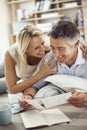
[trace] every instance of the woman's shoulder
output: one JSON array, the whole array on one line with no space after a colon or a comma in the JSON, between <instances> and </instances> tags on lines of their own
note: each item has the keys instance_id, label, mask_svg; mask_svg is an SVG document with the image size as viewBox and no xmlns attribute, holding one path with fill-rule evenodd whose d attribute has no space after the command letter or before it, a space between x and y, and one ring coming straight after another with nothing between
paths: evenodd
<instances>
[{"instance_id":1,"label":"woman's shoulder","mask_svg":"<svg viewBox=\"0 0 87 130\"><path fill-rule=\"evenodd\" d=\"M18 43L15 43L11 45L8 49L9 50L7 51L12 50L18 49Z\"/></svg>"},{"instance_id":2,"label":"woman's shoulder","mask_svg":"<svg viewBox=\"0 0 87 130\"><path fill-rule=\"evenodd\" d=\"M16 58L17 59L19 55L18 50L18 44L16 43L12 45L11 45L8 50L9 53L12 58L15 59Z\"/></svg>"}]
</instances>

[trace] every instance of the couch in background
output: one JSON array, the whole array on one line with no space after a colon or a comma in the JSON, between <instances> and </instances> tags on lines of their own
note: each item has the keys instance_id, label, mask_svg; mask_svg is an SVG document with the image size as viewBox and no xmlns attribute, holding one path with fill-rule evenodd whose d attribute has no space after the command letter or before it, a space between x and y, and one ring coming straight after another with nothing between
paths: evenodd
<instances>
[{"instance_id":1,"label":"couch in background","mask_svg":"<svg viewBox=\"0 0 87 130\"><path fill-rule=\"evenodd\" d=\"M4 62L2 61L0 61L0 94L6 93L7 92L7 88L5 76L4 69Z\"/></svg>"}]
</instances>

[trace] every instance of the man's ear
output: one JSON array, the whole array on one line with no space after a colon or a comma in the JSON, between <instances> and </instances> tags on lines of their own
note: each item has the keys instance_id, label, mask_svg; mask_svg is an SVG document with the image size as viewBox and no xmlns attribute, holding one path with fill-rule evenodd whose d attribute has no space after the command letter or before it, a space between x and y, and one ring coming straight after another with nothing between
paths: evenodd
<instances>
[{"instance_id":1,"label":"man's ear","mask_svg":"<svg viewBox=\"0 0 87 130\"><path fill-rule=\"evenodd\" d=\"M79 39L75 44L75 48L76 46L77 48L80 43Z\"/></svg>"}]
</instances>

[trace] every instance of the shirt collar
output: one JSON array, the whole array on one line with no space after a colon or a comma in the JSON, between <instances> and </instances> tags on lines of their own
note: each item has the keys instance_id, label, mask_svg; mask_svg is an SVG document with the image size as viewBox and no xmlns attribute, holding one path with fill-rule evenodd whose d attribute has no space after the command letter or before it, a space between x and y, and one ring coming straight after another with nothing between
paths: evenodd
<instances>
[{"instance_id":1,"label":"shirt collar","mask_svg":"<svg viewBox=\"0 0 87 130\"><path fill-rule=\"evenodd\" d=\"M85 60L83 56L83 53L79 46L78 47L78 52L77 57L75 63L75 65L81 64L85 63Z\"/></svg>"}]
</instances>

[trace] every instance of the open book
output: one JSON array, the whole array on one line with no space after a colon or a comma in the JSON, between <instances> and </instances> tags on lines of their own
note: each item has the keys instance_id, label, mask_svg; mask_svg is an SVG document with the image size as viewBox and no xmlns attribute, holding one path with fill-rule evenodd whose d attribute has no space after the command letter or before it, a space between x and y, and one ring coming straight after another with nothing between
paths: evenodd
<instances>
[{"instance_id":1,"label":"open book","mask_svg":"<svg viewBox=\"0 0 87 130\"><path fill-rule=\"evenodd\" d=\"M32 128L42 126L50 126L56 124L67 122L70 122L70 119L61 111L57 108L51 108L53 109L42 110L40 111L35 109L26 111L26 112L21 113L21 115L25 128Z\"/></svg>"}]
</instances>

